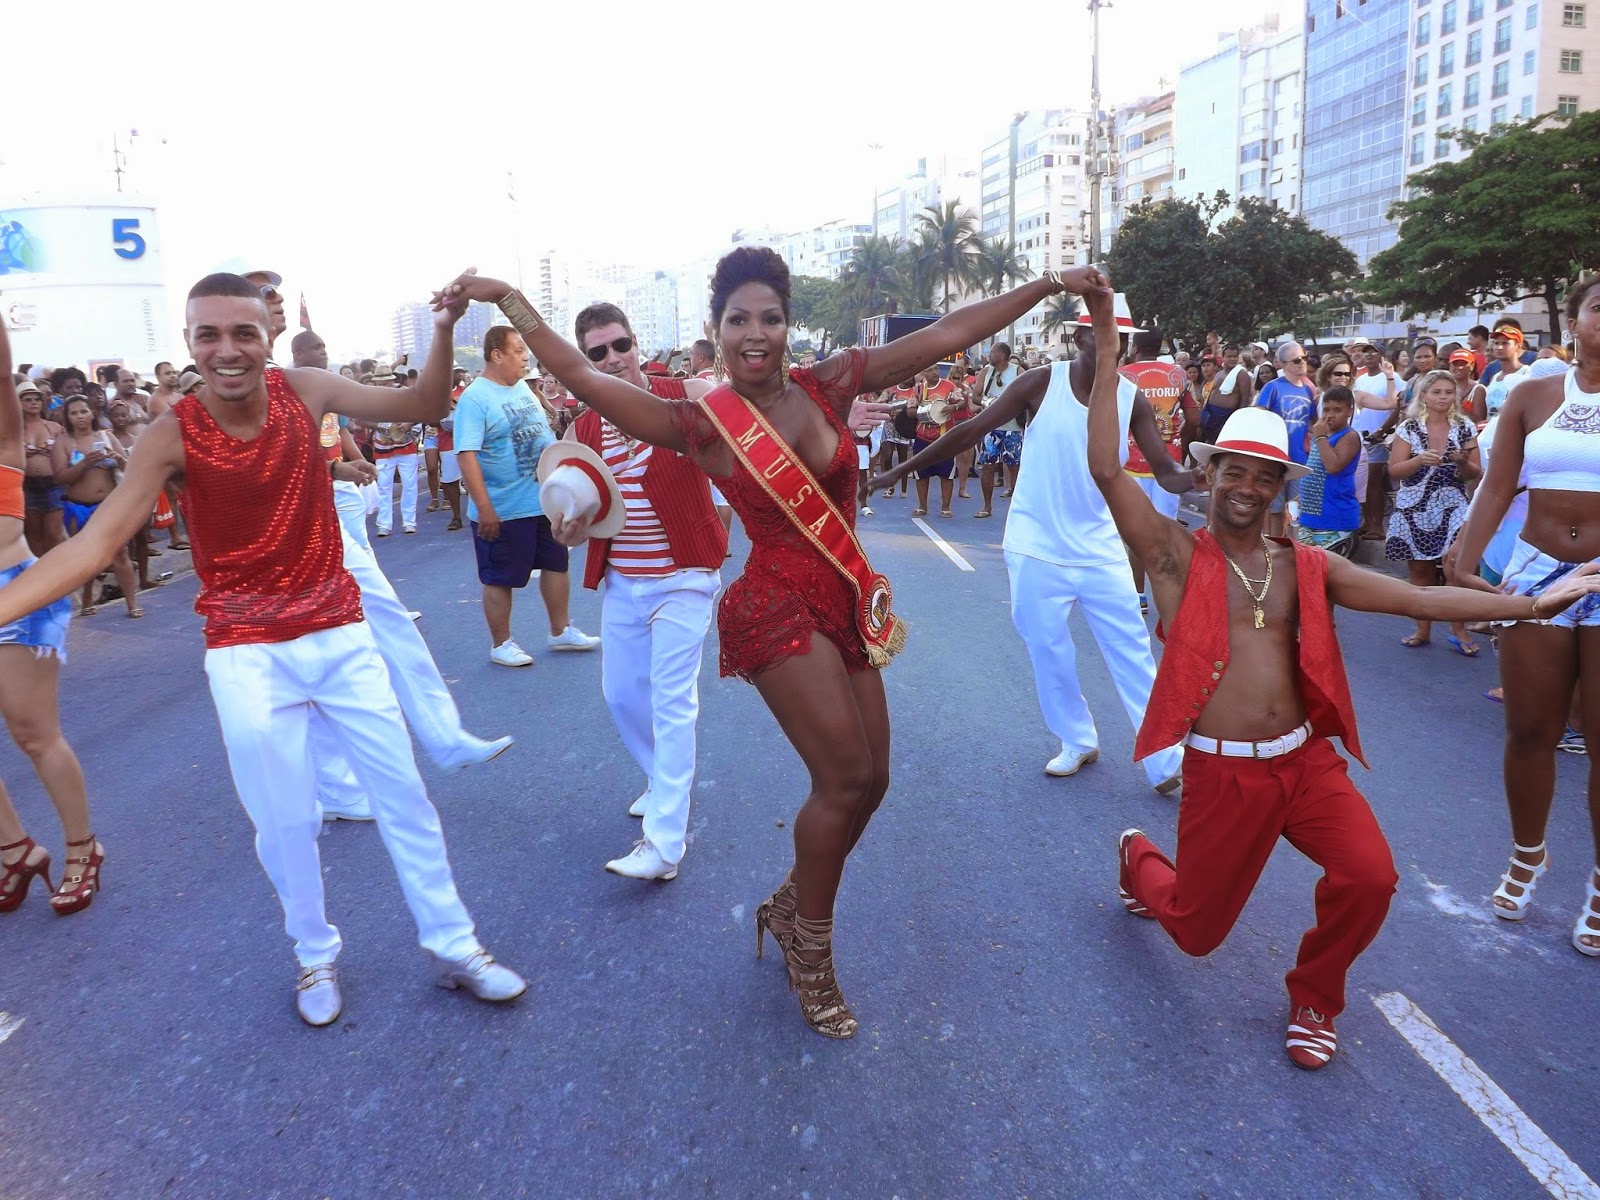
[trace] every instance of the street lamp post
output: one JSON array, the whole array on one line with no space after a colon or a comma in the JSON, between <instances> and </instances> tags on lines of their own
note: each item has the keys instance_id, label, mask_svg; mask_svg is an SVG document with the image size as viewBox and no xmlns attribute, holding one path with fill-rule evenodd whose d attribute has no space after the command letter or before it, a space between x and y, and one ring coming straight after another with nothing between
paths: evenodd
<instances>
[{"instance_id":1,"label":"street lamp post","mask_svg":"<svg viewBox=\"0 0 1600 1200\"><path fill-rule=\"evenodd\" d=\"M1103 155L1108 153L1101 110L1101 95L1099 77L1099 34L1101 9L1109 6L1108 0L1089 0L1088 6L1092 20L1091 61L1091 110L1089 120L1089 150L1090 214L1089 247L1085 262L1095 262L1101 256L1101 196L1104 165Z\"/></svg>"}]
</instances>

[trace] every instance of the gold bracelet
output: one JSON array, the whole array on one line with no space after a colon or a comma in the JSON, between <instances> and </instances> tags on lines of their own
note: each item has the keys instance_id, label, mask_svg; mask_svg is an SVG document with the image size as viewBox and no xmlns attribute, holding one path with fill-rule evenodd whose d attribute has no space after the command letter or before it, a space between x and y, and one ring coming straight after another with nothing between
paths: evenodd
<instances>
[{"instance_id":1,"label":"gold bracelet","mask_svg":"<svg viewBox=\"0 0 1600 1200\"><path fill-rule=\"evenodd\" d=\"M1068 290L1059 272L1055 270L1044 270L1041 275L1042 279L1051 284L1057 293L1064 292Z\"/></svg>"},{"instance_id":2,"label":"gold bracelet","mask_svg":"<svg viewBox=\"0 0 1600 1200\"><path fill-rule=\"evenodd\" d=\"M513 327L525 337L537 331L544 323L536 312L516 289L512 289L496 303L499 309L510 320Z\"/></svg>"}]
</instances>

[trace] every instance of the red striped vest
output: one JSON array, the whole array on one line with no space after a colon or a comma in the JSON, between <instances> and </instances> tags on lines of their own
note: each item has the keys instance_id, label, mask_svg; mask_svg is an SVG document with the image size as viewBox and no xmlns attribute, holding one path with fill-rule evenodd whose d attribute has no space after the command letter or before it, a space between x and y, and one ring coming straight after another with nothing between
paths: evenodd
<instances>
[{"instance_id":1,"label":"red striped vest","mask_svg":"<svg viewBox=\"0 0 1600 1200\"><path fill-rule=\"evenodd\" d=\"M1195 544L1176 623L1176 635L1168 642L1158 625L1165 647L1144 720L1136 739L1135 762L1183 740L1210 700L1231 656L1226 592L1228 569L1223 552L1204 528L1194 534ZM1365 766L1328 595L1326 553L1319 549L1275 538L1295 551L1299 621L1298 686L1316 735L1340 738L1348 752Z\"/></svg>"},{"instance_id":2,"label":"red striped vest","mask_svg":"<svg viewBox=\"0 0 1600 1200\"><path fill-rule=\"evenodd\" d=\"M697 466L680 454L656 446L652 451L640 485L665 529L673 560L678 568L720 569L727 554L728 537L712 503L708 478ZM604 577L610 550L610 539L591 538L588 542L583 587L595 590ZM591 410L580 416L573 426L573 437L602 454L600 416ZM666 400L687 400L682 380L647 375L647 383L653 393Z\"/></svg>"}]
</instances>

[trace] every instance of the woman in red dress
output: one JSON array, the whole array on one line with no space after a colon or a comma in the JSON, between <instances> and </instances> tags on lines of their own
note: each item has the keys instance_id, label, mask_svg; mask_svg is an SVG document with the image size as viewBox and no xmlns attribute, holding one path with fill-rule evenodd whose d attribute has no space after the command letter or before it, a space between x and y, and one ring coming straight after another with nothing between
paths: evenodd
<instances>
[{"instance_id":1,"label":"woman in red dress","mask_svg":"<svg viewBox=\"0 0 1600 1200\"><path fill-rule=\"evenodd\" d=\"M631 437L690 456L716 483L740 517L753 545L744 574L726 590L718 610L722 673L752 681L810 773L811 790L794 823L795 863L782 885L756 911L758 957L764 932L782 949L804 1019L815 1032L838 1039L853 1036L858 1027L837 984L831 956L832 913L843 867L889 787L890 729L884 687L858 623L858 594L845 576L816 549L769 489L750 472L698 402L713 385L686 380L689 400L669 401L592 368L587 358L548 327L509 284L467 273L448 286L441 299L497 302L524 336L535 357L577 397ZM789 272L781 257L766 248L739 248L719 261L711 286L712 319L729 386L756 410L808 470L852 528L855 516L856 454L847 421L855 397L876 393L996 333L1056 292L1106 288L1104 277L1089 267L1053 274L997 297L963 307L925 328L879 348L845 350L807 369L786 367L791 306Z\"/></svg>"}]
</instances>

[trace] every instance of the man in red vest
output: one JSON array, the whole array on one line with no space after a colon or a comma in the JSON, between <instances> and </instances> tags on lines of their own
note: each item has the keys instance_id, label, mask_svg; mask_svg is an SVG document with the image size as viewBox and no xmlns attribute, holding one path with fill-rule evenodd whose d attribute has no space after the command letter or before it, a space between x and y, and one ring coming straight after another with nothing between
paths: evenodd
<instances>
[{"instance_id":1,"label":"man in red vest","mask_svg":"<svg viewBox=\"0 0 1600 1200\"><path fill-rule=\"evenodd\" d=\"M606 870L630 878L668 881L675 878L684 850L696 756L699 670L727 548L727 532L715 509L708 477L685 456L632 440L592 410L578 418L568 436L600 454L619 487L628 514L625 525L613 538L589 540L583 586L595 590L602 582L602 691L626 747L647 778L647 787L630 808L630 815L643 818L642 835L630 853L606 863ZM614 304L598 303L581 310L575 321L575 339L598 369L668 399L691 400L711 391L715 382L700 378L678 379L641 371L639 349L626 314ZM560 529L556 535L574 545L582 532Z\"/></svg>"},{"instance_id":2,"label":"man in red vest","mask_svg":"<svg viewBox=\"0 0 1600 1200\"><path fill-rule=\"evenodd\" d=\"M1315 892L1317 925L1305 934L1287 982L1291 1011L1285 1048L1295 1065L1313 1071L1330 1062L1337 1046L1333 1020L1344 1008L1347 968L1378 933L1398 881L1385 837L1330 741L1336 735L1363 765L1353 708L1333 623L1333 605L1436 621L1509 620L1549 617L1600 586L1595 566L1536 600L1450 587L1416 587L1311 547L1264 536L1264 524L1283 482L1306 471L1290 460L1283 418L1264 409L1244 408L1230 416L1214 446L1196 442L1190 450L1205 467L1212 498L1209 527L1194 534L1158 511L1120 463L1123 435L1118 421L1115 322L1109 297L1086 296L1097 334L1097 364L1089 418L1089 466L1123 537L1146 565L1162 626L1181 628L1183 636L1167 645L1134 752L1138 759L1180 740L1185 744L1176 865L1135 828L1119 838L1119 891L1129 912L1157 920L1183 951L1199 957L1216 948L1231 930L1280 836L1325 870Z\"/></svg>"}]
</instances>

